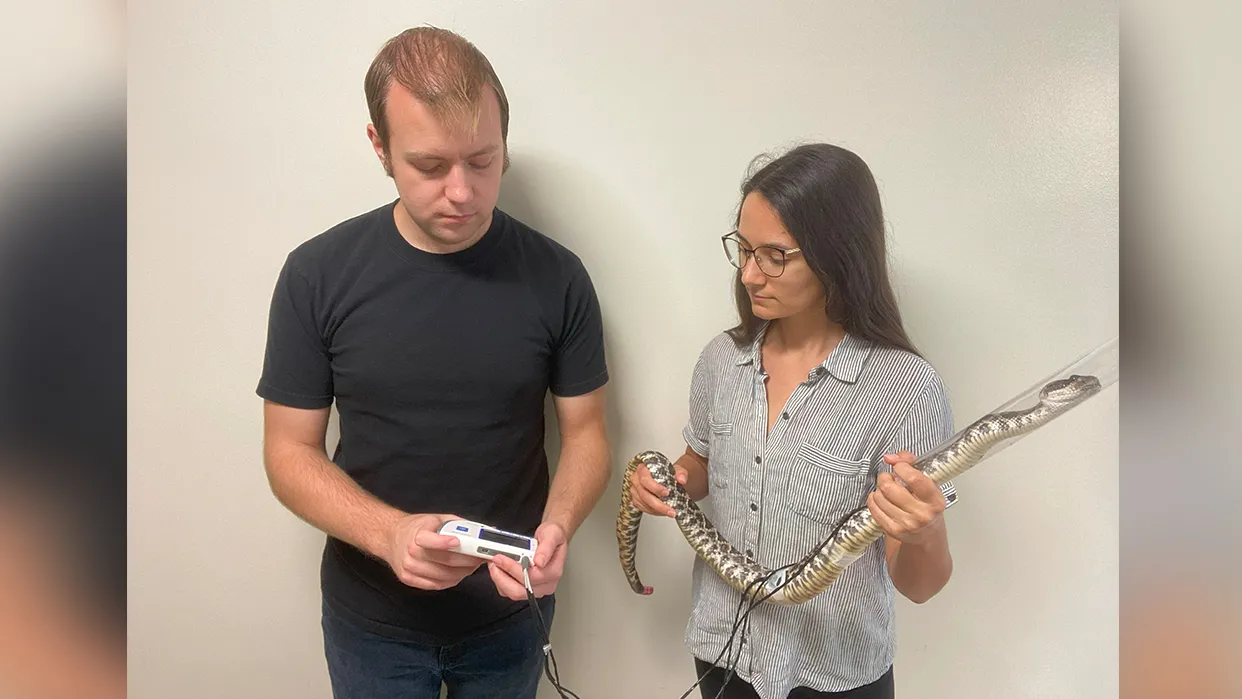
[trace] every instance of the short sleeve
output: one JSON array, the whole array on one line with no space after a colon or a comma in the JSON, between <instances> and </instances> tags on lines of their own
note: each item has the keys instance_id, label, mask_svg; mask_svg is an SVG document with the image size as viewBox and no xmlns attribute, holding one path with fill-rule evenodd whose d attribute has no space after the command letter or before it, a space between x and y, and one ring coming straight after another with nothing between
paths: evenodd
<instances>
[{"instance_id":1,"label":"short sleeve","mask_svg":"<svg viewBox=\"0 0 1242 699\"><path fill-rule=\"evenodd\" d=\"M262 374L257 389L257 394L268 400L295 408L318 409L330 406L333 399L333 387L330 358L314 312L314 297L311 284L288 258L278 277L270 305L266 345Z\"/></svg>"},{"instance_id":2,"label":"short sleeve","mask_svg":"<svg viewBox=\"0 0 1242 699\"><path fill-rule=\"evenodd\" d=\"M905 450L920 458L940 446L954 434L952 410L946 390L938 376L933 376L910 407L902 424L885 450L889 454ZM953 482L949 480L939 486L946 499L946 508L954 505L958 498ZM881 459L880 470L891 472L891 466Z\"/></svg>"},{"instance_id":3,"label":"short sleeve","mask_svg":"<svg viewBox=\"0 0 1242 699\"><path fill-rule=\"evenodd\" d=\"M606 384L608 379L603 333L602 314L596 293L587 271L579 263L565 293L561 331L554 351L550 389L554 395L565 397L583 395Z\"/></svg>"},{"instance_id":4,"label":"short sleeve","mask_svg":"<svg viewBox=\"0 0 1242 699\"><path fill-rule=\"evenodd\" d=\"M710 424L709 420L711 401L710 372L705 351L697 361L692 377L689 400L688 421L683 431L683 436L688 446L701 456L705 458L709 457Z\"/></svg>"}]
</instances>

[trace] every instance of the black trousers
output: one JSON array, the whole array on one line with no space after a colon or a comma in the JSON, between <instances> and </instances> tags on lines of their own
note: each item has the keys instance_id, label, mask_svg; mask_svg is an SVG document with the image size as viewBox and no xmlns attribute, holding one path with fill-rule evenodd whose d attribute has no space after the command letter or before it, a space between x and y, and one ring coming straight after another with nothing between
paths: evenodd
<instances>
[{"instance_id":1,"label":"black trousers","mask_svg":"<svg viewBox=\"0 0 1242 699\"><path fill-rule=\"evenodd\" d=\"M894 695L893 669L890 667L886 673L877 680L869 684L841 692L822 692L803 687L794 688L788 695L787 699L893 699ZM707 673L700 685L700 692L703 699L716 699L727 672L726 668L716 667L695 657L696 676L702 676ZM727 686L719 695L719 699L758 699L758 695L751 685L736 676L731 677Z\"/></svg>"}]
</instances>

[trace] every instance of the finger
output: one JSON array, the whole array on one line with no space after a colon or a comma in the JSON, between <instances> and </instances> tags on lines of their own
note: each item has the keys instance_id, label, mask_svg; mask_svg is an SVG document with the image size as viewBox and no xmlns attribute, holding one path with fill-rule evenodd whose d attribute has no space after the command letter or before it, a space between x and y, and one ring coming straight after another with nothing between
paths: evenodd
<instances>
[{"instance_id":1,"label":"finger","mask_svg":"<svg viewBox=\"0 0 1242 699\"><path fill-rule=\"evenodd\" d=\"M438 590L447 589L446 583L419 576L404 570L396 576L402 583L410 587L425 590Z\"/></svg>"},{"instance_id":2,"label":"finger","mask_svg":"<svg viewBox=\"0 0 1242 699\"><path fill-rule=\"evenodd\" d=\"M421 578L405 569L404 564L401 568L394 570L396 577L404 584L411 587L423 587L418 583L423 582Z\"/></svg>"},{"instance_id":3,"label":"finger","mask_svg":"<svg viewBox=\"0 0 1242 699\"><path fill-rule=\"evenodd\" d=\"M908 513L916 513L927 506L922 503L904 486L894 479L890 473L882 473L877 479L877 490L883 494L888 502Z\"/></svg>"},{"instance_id":4,"label":"finger","mask_svg":"<svg viewBox=\"0 0 1242 699\"><path fill-rule=\"evenodd\" d=\"M425 529L417 532L412 543L420 548L428 549L443 550L445 551L458 548L460 543L457 537L450 535L444 535Z\"/></svg>"},{"instance_id":5,"label":"finger","mask_svg":"<svg viewBox=\"0 0 1242 699\"><path fill-rule=\"evenodd\" d=\"M874 492L868 496L868 507L877 523L886 534L893 538L900 539L902 531L895 521L885 513L878 503L879 497L878 493Z\"/></svg>"},{"instance_id":6,"label":"finger","mask_svg":"<svg viewBox=\"0 0 1242 699\"><path fill-rule=\"evenodd\" d=\"M933 480L924 473L905 463L898 463L894 467L897 476L905 482L912 493L920 500L928 504L936 505L943 496L939 488Z\"/></svg>"},{"instance_id":7,"label":"finger","mask_svg":"<svg viewBox=\"0 0 1242 699\"><path fill-rule=\"evenodd\" d=\"M645 495L645 491L637 482L631 483L629 493L629 499L631 506L646 512L648 506Z\"/></svg>"},{"instance_id":8,"label":"finger","mask_svg":"<svg viewBox=\"0 0 1242 699\"><path fill-rule=\"evenodd\" d=\"M554 571L550 569L537 569L531 568L530 575L532 588L537 592L545 590L549 587L555 587L561 577L560 571Z\"/></svg>"},{"instance_id":9,"label":"finger","mask_svg":"<svg viewBox=\"0 0 1242 699\"><path fill-rule=\"evenodd\" d=\"M545 562L534 568L532 568L530 572L532 584L549 582L557 580L563 573L564 564L567 557L567 546L561 546L554 550Z\"/></svg>"},{"instance_id":10,"label":"finger","mask_svg":"<svg viewBox=\"0 0 1242 699\"><path fill-rule=\"evenodd\" d=\"M490 575L499 593L506 598L519 601L527 598L526 591L523 585L515 580L507 573L500 568L497 563L502 557L492 560L488 567Z\"/></svg>"},{"instance_id":11,"label":"finger","mask_svg":"<svg viewBox=\"0 0 1242 699\"><path fill-rule=\"evenodd\" d=\"M526 592L523 586L515 581L505 573L493 565L489 564L489 573L498 592L502 596L508 599L519 601L526 598Z\"/></svg>"},{"instance_id":12,"label":"finger","mask_svg":"<svg viewBox=\"0 0 1242 699\"><path fill-rule=\"evenodd\" d=\"M516 580L522 580L523 576L523 572L520 563L504 555L497 555L490 559L489 564L498 568L502 571Z\"/></svg>"},{"instance_id":13,"label":"finger","mask_svg":"<svg viewBox=\"0 0 1242 699\"><path fill-rule=\"evenodd\" d=\"M664 503L663 498L667 497L670 493L669 489L661 485L648 475L640 489L640 496L648 506L648 511L652 514L673 516L675 514L670 506Z\"/></svg>"},{"instance_id":14,"label":"finger","mask_svg":"<svg viewBox=\"0 0 1242 699\"><path fill-rule=\"evenodd\" d=\"M672 509L661 501L654 495L646 491L638 490L632 498L632 503L637 508L646 513L656 515L667 515L671 513Z\"/></svg>"},{"instance_id":15,"label":"finger","mask_svg":"<svg viewBox=\"0 0 1242 699\"><path fill-rule=\"evenodd\" d=\"M449 552L432 549L421 549L414 557L442 566L458 569L473 569L484 563L483 559L456 552Z\"/></svg>"},{"instance_id":16,"label":"finger","mask_svg":"<svg viewBox=\"0 0 1242 699\"><path fill-rule=\"evenodd\" d=\"M545 566L549 560L559 549L563 547L563 543L557 542L554 538L547 541L540 541L536 552L534 561L531 561L536 569Z\"/></svg>"},{"instance_id":17,"label":"finger","mask_svg":"<svg viewBox=\"0 0 1242 699\"><path fill-rule=\"evenodd\" d=\"M629 493L630 504L639 509L646 511L648 496L648 488L640 481L636 479L630 482Z\"/></svg>"},{"instance_id":18,"label":"finger","mask_svg":"<svg viewBox=\"0 0 1242 699\"><path fill-rule=\"evenodd\" d=\"M439 579L454 579L459 580L469 574L485 561L472 557L465 557L466 565L454 565L446 564L434 559L416 556L409 556L404 567L416 573L427 577Z\"/></svg>"},{"instance_id":19,"label":"finger","mask_svg":"<svg viewBox=\"0 0 1242 699\"><path fill-rule=\"evenodd\" d=\"M554 592L562 576L563 566L557 566L555 561L545 569L531 569L531 583L534 594L538 597L553 593Z\"/></svg>"},{"instance_id":20,"label":"finger","mask_svg":"<svg viewBox=\"0 0 1242 699\"><path fill-rule=\"evenodd\" d=\"M542 544L546 542L553 545L558 545L566 542L566 533L561 524L556 521L546 521L537 528L534 535L537 540Z\"/></svg>"},{"instance_id":21,"label":"finger","mask_svg":"<svg viewBox=\"0 0 1242 699\"><path fill-rule=\"evenodd\" d=\"M418 582L417 586L426 589L446 589L458 583L463 576L454 574L450 570L420 561L415 560L407 563L403 568L403 573Z\"/></svg>"},{"instance_id":22,"label":"finger","mask_svg":"<svg viewBox=\"0 0 1242 699\"><path fill-rule=\"evenodd\" d=\"M669 493L667 488L657 483L651 475L649 470L644 467L637 472L639 484L647 491L654 494L659 497L666 497Z\"/></svg>"},{"instance_id":23,"label":"finger","mask_svg":"<svg viewBox=\"0 0 1242 699\"><path fill-rule=\"evenodd\" d=\"M894 454L887 454L884 456L884 460L891 465L895 464L899 462L914 463L916 459L915 455L907 450L903 450Z\"/></svg>"},{"instance_id":24,"label":"finger","mask_svg":"<svg viewBox=\"0 0 1242 699\"><path fill-rule=\"evenodd\" d=\"M911 515L900 507L892 502L882 490L873 492L875 507L892 522L898 529L894 531L909 531L913 529L911 519Z\"/></svg>"},{"instance_id":25,"label":"finger","mask_svg":"<svg viewBox=\"0 0 1242 699\"><path fill-rule=\"evenodd\" d=\"M547 566L552 558L556 555L558 551L563 550L564 544L558 544L551 546L546 546L541 543L536 553L535 559L533 562L534 569L539 569Z\"/></svg>"},{"instance_id":26,"label":"finger","mask_svg":"<svg viewBox=\"0 0 1242 699\"><path fill-rule=\"evenodd\" d=\"M566 547L566 534L559 524L550 522L542 525L536 530L535 538L538 542L538 546L533 563L538 567L545 566L553 556Z\"/></svg>"},{"instance_id":27,"label":"finger","mask_svg":"<svg viewBox=\"0 0 1242 699\"><path fill-rule=\"evenodd\" d=\"M643 507L639 508L646 512L658 516L662 516L675 517L676 514L672 507L668 505L652 493L647 493L642 496Z\"/></svg>"}]
</instances>

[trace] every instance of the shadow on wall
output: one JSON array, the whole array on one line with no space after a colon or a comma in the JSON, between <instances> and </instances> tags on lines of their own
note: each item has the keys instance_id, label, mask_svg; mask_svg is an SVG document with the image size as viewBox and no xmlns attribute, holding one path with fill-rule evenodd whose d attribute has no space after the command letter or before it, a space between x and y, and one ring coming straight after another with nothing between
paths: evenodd
<instances>
[{"instance_id":1,"label":"shadow on wall","mask_svg":"<svg viewBox=\"0 0 1242 699\"><path fill-rule=\"evenodd\" d=\"M585 242L591 231L588 220L575 220L561 211L554 211L556 205L548 194L541 195L535 172L547 172L560 167L550 164L531 164L530 156L522 156L522 163L515 162L504 176L497 206L520 221L565 246L581 258L591 277L599 297L603 315L605 350L611 375L606 391L607 424L610 436L627 431L619 406L619 395L624 394L616 379L615 338L620 331L613 323L608 312L608 299L600 291L601 286L611 286L606 283L610 270L605 268L604 260L593 256L589 251L596 247ZM618 202L611 206L601 196L602 188L583 186L579 191L565 191L563 183L569 181L581 184L588 178L576 171L573 178L559 177L555 185L556 199L579 202L576 207L593 211L592 218L598 220L614 220L623 215L623 208ZM554 468L556 459L551 457L560 451L560 440L555 428L555 413L553 400L549 394L545 404L548 427L547 448ZM610 269L625 265L622 260L611 258L614 251L610 251ZM619 258L626 253L618 249L615 253ZM553 191L550 186L543 191Z\"/></svg>"},{"instance_id":2,"label":"shadow on wall","mask_svg":"<svg viewBox=\"0 0 1242 699\"><path fill-rule=\"evenodd\" d=\"M609 231L636 231L641 224L627 212L627 206L587 170L525 154L516 154L501 186L498 207L531 227L570 249L581 258L593 281L601 305L610 378L606 390L606 420L612 453L610 483L596 506L574 537L563 579L558 589L558 608L552 637L563 682L571 688L584 682L586 670L607 662L608 646L586 641L598 635L602 609L615 609L619 603L627 607L637 598L627 585L616 554L615 516L621 496L621 479L626 463L644 437L632 433L644 427L627 418L621 407L644 402L629 395L640 377L625 378L633 359L625 356L618 340L626 329L621 320L631 309L654 308L659 303L651 290L633 282L634 270L642 269L644 251ZM681 595L666 594L645 598L639 618L629 616L645 636L680 639L688 609ZM550 394L545 401L546 445L551 470L554 474L561 446L553 398Z\"/></svg>"}]
</instances>

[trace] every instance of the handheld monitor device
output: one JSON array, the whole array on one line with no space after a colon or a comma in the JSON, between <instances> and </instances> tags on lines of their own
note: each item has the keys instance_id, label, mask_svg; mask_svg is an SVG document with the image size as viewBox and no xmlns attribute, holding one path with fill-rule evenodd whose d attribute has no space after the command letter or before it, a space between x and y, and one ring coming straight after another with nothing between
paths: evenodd
<instances>
[{"instance_id":1,"label":"handheld monitor device","mask_svg":"<svg viewBox=\"0 0 1242 699\"><path fill-rule=\"evenodd\" d=\"M459 547L452 550L468 555L490 560L497 555L503 555L519 562L525 557L533 562L538 541L530 537L506 531L468 520L451 520L441 526L438 533L457 537L460 543Z\"/></svg>"}]
</instances>

